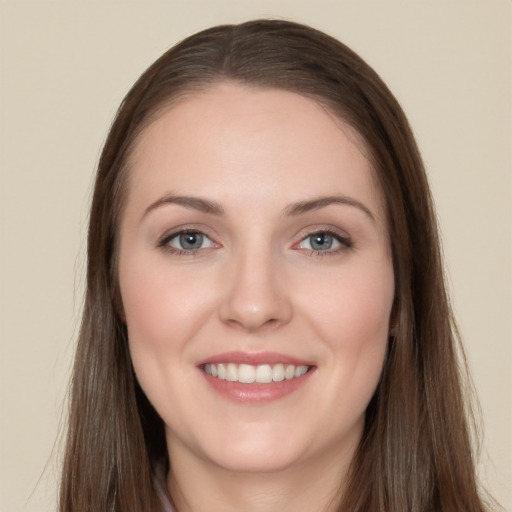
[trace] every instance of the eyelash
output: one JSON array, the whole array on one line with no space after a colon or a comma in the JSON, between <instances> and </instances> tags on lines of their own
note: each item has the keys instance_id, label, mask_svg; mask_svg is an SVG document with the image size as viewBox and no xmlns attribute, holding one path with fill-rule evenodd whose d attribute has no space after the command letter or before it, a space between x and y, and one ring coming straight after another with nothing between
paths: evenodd
<instances>
[{"instance_id":1,"label":"eyelash","mask_svg":"<svg viewBox=\"0 0 512 512\"><path fill-rule=\"evenodd\" d=\"M323 251L311 249L304 249L309 252L309 256L321 257L337 255L353 247L353 242L349 237L344 236L333 230L325 229L320 229L309 233L301 239L299 243L294 246L300 245L310 238L316 235L325 235L332 236L334 240L338 242L340 246L333 250L328 249ZM200 230L196 229L184 229L165 235L156 246L169 253L179 256L197 256L202 249L201 248L193 250L181 249L168 245L172 240L180 236L188 233L201 235L209 239L214 247L219 245L212 241L210 237Z\"/></svg>"},{"instance_id":2,"label":"eyelash","mask_svg":"<svg viewBox=\"0 0 512 512\"><path fill-rule=\"evenodd\" d=\"M164 236L158 243L157 246L163 250L174 255L181 256L191 256L193 257L198 255L201 249L190 250L184 249L179 249L168 244L172 241L172 240L182 235L191 234L196 234L201 235L210 240L213 246L217 246L219 245L212 241L210 237L200 230L198 229L183 229Z\"/></svg>"},{"instance_id":3,"label":"eyelash","mask_svg":"<svg viewBox=\"0 0 512 512\"><path fill-rule=\"evenodd\" d=\"M309 256L320 257L335 256L352 248L353 246L353 242L348 236L342 235L336 231L329 229L319 229L312 232L307 233L307 235L302 238L298 245L302 244L304 242L309 238L313 237L316 235L328 235L333 237L335 241L339 242L340 246L338 248L331 250L325 250L323 251L311 249L305 249L309 251Z\"/></svg>"}]
</instances>

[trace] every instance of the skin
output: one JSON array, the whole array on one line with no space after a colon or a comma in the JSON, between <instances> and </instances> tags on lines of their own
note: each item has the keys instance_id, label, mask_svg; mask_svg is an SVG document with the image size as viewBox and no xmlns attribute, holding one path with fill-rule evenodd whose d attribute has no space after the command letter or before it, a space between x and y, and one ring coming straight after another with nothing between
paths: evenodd
<instances>
[{"instance_id":1,"label":"skin","mask_svg":"<svg viewBox=\"0 0 512 512\"><path fill-rule=\"evenodd\" d=\"M142 133L131 159L128 195L120 230L119 278L133 364L141 386L164 421L172 469L168 477L168 487L179 511L234 511L331 510L362 433L365 410L378 383L386 351L394 292L394 278L382 196L355 133L312 100L290 92L222 83L190 96L167 109ZM211 388L197 364L217 354L234 351L249 353L276 352L311 362L313 369L302 386L282 398L260 403L233 402ZM189 253L180 253L179 229L205 233L202 247ZM200 198L215 204L224 213L200 211L195 203L179 204L163 200L170 195ZM336 232L332 249L311 250L311 233ZM333 196L345 199L299 213L290 205Z\"/></svg>"}]
</instances>

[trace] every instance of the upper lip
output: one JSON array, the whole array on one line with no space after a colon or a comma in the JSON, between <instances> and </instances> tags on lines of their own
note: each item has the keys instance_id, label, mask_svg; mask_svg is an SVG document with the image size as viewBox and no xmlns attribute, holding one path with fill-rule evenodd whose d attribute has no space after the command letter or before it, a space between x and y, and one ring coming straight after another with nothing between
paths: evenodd
<instances>
[{"instance_id":1,"label":"upper lip","mask_svg":"<svg viewBox=\"0 0 512 512\"><path fill-rule=\"evenodd\" d=\"M233 351L231 352L226 352L213 355L198 362L198 366L206 364L219 364L223 363L246 364L256 366L266 364L273 365L281 363L284 364L289 364L297 366L313 366L313 362L288 355L275 352L245 352Z\"/></svg>"}]
</instances>

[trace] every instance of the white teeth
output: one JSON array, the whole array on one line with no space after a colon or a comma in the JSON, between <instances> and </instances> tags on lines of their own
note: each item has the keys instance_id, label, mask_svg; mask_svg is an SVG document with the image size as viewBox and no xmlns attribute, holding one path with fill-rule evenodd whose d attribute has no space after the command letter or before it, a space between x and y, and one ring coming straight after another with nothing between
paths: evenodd
<instances>
[{"instance_id":1,"label":"white teeth","mask_svg":"<svg viewBox=\"0 0 512 512\"><path fill-rule=\"evenodd\" d=\"M255 381L259 383L268 383L272 382L272 369L270 365L259 365L256 369L256 376Z\"/></svg>"},{"instance_id":2,"label":"white teeth","mask_svg":"<svg viewBox=\"0 0 512 512\"><path fill-rule=\"evenodd\" d=\"M301 366L297 366L295 370L295 375L293 376L297 377L295 378L303 376L307 371L307 367Z\"/></svg>"},{"instance_id":3,"label":"white teeth","mask_svg":"<svg viewBox=\"0 0 512 512\"><path fill-rule=\"evenodd\" d=\"M236 365L232 363L227 364L226 375L226 380L231 381L237 381L238 379L238 374Z\"/></svg>"},{"instance_id":4,"label":"white teeth","mask_svg":"<svg viewBox=\"0 0 512 512\"><path fill-rule=\"evenodd\" d=\"M220 364L216 365L210 365L211 367L216 366L217 368L218 377L219 379L226 380L226 368L223 364ZM212 370L212 374L213 376L213 372Z\"/></svg>"},{"instance_id":5,"label":"white teeth","mask_svg":"<svg viewBox=\"0 0 512 512\"><path fill-rule=\"evenodd\" d=\"M238 368L238 381L244 383L253 383L255 380L256 372L254 367L250 365L244 364L240 364Z\"/></svg>"},{"instance_id":6,"label":"white teeth","mask_svg":"<svg viewBox=\"0 0 512 512\"><path fill-rule=\"evenodd\" d=\"M290 380L294 378L295 374L295 366L293 365L289 365L286 367L285 374L285 378L288 380Z\"/></svg>"},{"instance_id":7,"label":"white teeth","mask_svg":"<svg viewBox=\"0 0 512 512\"><path fill-rule=\"evenodd\" d=\"M278 382L300 377L306 374L310 368L309 366L301 365L300 366L279 364L274 365L264 364L256 366L245 364L238 365L233 363L221 364L206 364L203 369L207 374L220 379L234 382L249 383L265 383Z\"/></svg>"},{"instance_id":8,"label":"white teeth","mask_svg":"<svg viewBox=\"0 0 512 512\"><path fill-rule=\"evenodd\" d=\"M277 364L273 367L272 372L272 379L274 382L278 382L284 380L285 376L285 372L284 367L282 364Z\"/></svg>"}]
</instances>

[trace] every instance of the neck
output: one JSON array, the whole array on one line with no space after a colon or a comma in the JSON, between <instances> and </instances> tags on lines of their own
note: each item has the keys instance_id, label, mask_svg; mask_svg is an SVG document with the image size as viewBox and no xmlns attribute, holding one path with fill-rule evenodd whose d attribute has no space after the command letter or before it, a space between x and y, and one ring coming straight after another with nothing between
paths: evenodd
<instances>
[{"instance_id":1,"label":"neck","mask_svg":"<svg viewBox=\"0 0 512 512\"><path fill-rule=\"evenodd\" d=\"M258 512L281 512L285 510L294 510L294 512L309 512L313 511L332 512L336 510L346 477L348 467L348 463L340 464L340 460L350 460L353 454L348 458L339 453L329 454L330 461L326 461L326 455L316 460L308 460L290 467L268 472L245 472L231 471L204 460L187 456L178 448L172 450L172 466L167 481L168 488L173 499L177 512Z\"/></svg>"}]
</instances>

